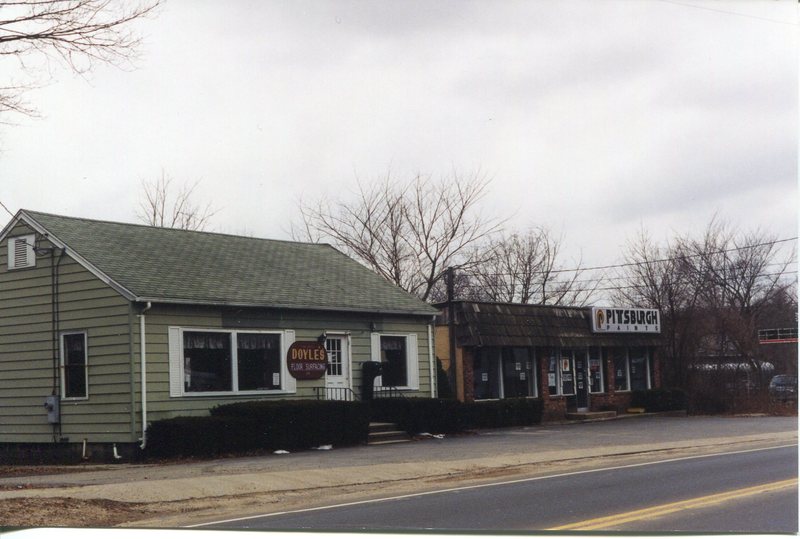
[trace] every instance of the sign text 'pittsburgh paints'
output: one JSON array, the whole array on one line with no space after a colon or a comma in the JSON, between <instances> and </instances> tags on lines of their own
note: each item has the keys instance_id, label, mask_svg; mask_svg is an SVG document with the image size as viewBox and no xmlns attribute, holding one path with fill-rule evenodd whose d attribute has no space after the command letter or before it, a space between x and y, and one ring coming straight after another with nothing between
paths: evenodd
<instances>
[{"instance_id":1,"label":"sign text 'pittsburgh paints'","mask_svg":"<svg viewBox=\"0 0 800 539\"><path fill-rule=\"evenodd\" d=\"M592 307L592 331L610 333L660 333L660 312L656 309L632 308Z\"/></svg>"},{"instance_id":2,"label":"sign text 'pittsburgh paints'","mask_svg":"<svg viewBox=\"0 0 800 539\"><path fill-rule=\"evenodd\" d=\"M316 341L296 341L289 348L287 354L287 364L290 375L296 379L303 380L312 380L321 378L326 372L328 361L327 352L324 345Z\"/></svg>"}]
</instances>

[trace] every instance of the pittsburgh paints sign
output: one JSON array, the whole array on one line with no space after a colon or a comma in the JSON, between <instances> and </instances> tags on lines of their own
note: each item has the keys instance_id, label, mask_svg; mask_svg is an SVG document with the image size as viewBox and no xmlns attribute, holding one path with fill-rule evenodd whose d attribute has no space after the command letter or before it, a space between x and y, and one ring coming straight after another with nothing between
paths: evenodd
<instances>
[{"instance_id":1,"label":"pittsburgh paints sign","mask_svg":"<svg viewBox=\"0 0 800 539\"><path fill-rule=\"evenodd\" d=\"M656 309L632 308L620 308L592 307L592 331L598 333L660 333L660 312Z\"/></svg>"}]
</instances>

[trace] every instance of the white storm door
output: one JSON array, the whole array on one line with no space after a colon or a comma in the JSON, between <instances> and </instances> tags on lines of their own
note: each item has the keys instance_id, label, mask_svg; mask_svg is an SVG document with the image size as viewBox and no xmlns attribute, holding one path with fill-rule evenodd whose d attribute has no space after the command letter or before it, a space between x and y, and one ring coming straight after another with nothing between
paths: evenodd
<instances>
[{"instance_id":1,"label":"white storm door","mask_svg":"<svg viewBox=\"0 0 800 539\"><path fill-rule=\"evenodd\" d=\"M349 343L346 336L328 335L326 342L326 348L328 355L328 365L326 373L326 384L328 399L341 400L349 400L346 389L350 389L350 376Z\"/></svg>"}]
</instances>

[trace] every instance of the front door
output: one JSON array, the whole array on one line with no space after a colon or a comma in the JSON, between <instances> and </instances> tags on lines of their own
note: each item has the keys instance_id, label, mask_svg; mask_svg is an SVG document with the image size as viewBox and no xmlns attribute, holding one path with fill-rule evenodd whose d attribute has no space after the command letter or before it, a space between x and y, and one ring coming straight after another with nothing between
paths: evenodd
<instances>
[{"instance_id":1,"label":"front door","mask_svg":"<svg viewBox=\"0 0 800 539\"><path fill-rule=\"evenodd\" d=\"M330 400L352 400L353 396L350 390L350 365L348 352L349 348L346 336L329 335L326 340L326 348L328 355L328 364L326 374L326 398Z\"/></svg>"},{"instance_id":2,"label":"front door","mask_svg":"<svg viewBox=\"0 0 800 539\"><path fill-rule=\"evenodd\" d=\"M589 405L588 399L589 397L589 382L587 374L587 363L584 352L577 352L575 360L576 384L576 404L578 412L588 411Z\"/></svg>"}]
</instances>

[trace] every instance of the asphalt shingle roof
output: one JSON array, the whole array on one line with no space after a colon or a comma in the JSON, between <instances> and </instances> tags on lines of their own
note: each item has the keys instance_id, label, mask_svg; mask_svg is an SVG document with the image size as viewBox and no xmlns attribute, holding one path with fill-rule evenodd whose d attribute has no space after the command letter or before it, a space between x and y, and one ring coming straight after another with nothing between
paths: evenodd
<instances>
[{"instance_id":1,"label":"asphalt shingle roof","mask_svg":"<svg viewBox=\"0 0 800 539\"><path fill-rule=\"evenodd\" d=\"M205 304L225 304L270 307L434 315L437 310L389 282L329 245L283 241L75 218L24 210L20 213L45 229L55 238L92 265L141 300Z\"/></svg>"}]
</instances>

